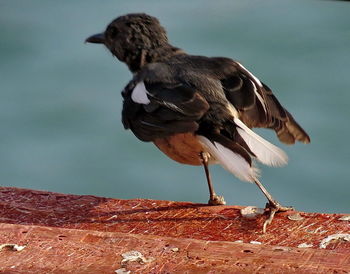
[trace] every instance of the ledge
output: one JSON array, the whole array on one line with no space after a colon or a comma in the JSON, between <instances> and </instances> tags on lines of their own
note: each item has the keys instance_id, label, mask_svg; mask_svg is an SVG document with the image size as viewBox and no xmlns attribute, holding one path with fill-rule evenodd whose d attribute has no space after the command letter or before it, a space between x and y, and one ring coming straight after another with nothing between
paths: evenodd
<instances>
[{"instance_id":1,"label":"ledge","mask_svg":"<svg viewBox=\"0 0 350 274\"><path fill-rule=\"evenodd\" d=\"M123 200L89 196L70 195L24 189L1 187L0 192L0 244L15 244L21 247L17 252L9 246L3 246L0 252L0 273L116 273L138 272L143 273L182 273L187 272L205 273L209 271L231 273L257 272L284 273L314 273L345 272L350 270L350 220L341 214L330 214L295 212L278 213L264 235L261 228L267 216L260 215L252 219L242 218L239 206L210 206L185 202L158 201L141 199ZM132 257L129 251L134 251L137 256ZM330 235L338 235L331 241Z\"/></svg>"}]
</instances>

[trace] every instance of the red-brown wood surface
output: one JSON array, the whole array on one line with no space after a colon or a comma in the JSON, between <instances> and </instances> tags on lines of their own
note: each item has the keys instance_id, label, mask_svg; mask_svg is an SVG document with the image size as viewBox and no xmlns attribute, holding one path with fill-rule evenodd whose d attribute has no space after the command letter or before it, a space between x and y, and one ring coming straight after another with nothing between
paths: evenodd
<instances>
[{"instance_id":1,"label":"red-brown wood surface","mask_svg":"<svg viewBox=\"0 0 350 274\"><path fill-rule=\"evenodd\" d=\"M88 196L71 195L12 188L0 188L0 245L9 243L26 247L20 251L14 251L9 248L3 248L0 252L0 272L5 273L114 273L115 270L123 268L127 271L146 273L205 273L209 272L236 273L248 272L297 273L346 273L350 271L350 226L350 221L341 214L299 213L303 218L290 218L295 212L278 213L266 233L262 234L262 225L267 216L261 215L254 219L243 218L240 213L241 206L210 206L185 202L173 202L138 199L132 200L122 200ZM123 262L122 254L129 251L139 251L147 258L154 258L145 262ZM330 242L324 248L320 248L321 241L334 234L340 234L344 236ZM299 248L306 244L309 248Z\"/></svg>"}]
</instances>

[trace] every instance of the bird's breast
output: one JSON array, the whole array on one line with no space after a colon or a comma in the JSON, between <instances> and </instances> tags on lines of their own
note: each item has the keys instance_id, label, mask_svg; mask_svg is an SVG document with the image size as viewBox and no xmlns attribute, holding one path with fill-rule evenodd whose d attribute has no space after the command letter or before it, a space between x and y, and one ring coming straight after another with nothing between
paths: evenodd
<instances>
[{"instance_id":1,"label":"bird's breast","mask_svg":"<svg viewBox=\"0 0 350 274\"><path fill-rule=\"evenodd\" d=\"M170 158L178 162L183 164L194 165L200 165L202 164L200 156L200 153L204 151L204 148L193 133L182 133L174 135L164 138L155 139L154 143L158 148Z\"/></svg>"}]
</instances>

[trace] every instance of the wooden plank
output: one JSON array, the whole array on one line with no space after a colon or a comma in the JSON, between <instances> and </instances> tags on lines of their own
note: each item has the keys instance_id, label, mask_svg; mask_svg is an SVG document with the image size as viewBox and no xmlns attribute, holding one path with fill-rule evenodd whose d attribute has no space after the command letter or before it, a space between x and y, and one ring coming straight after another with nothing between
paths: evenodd
<instances>
[{"instance_id":1,"label":"wooden plank","mask_svg":"<svg viewBox=\"0 0 350 274\"><path fill-rule=\"evenodd\" d=\"M240 213L241 206L210 206L192 203L148 200L121 200L90 196L71 195L12 188L0 188L0 244L10 243L26 247L20 251L14 251L7 247L0 250L0 270L5 273L93 273L98 270L102 273L110 273L121 268L142 273L182 273L186 271L200 273L211 271L226 273L263 272L282 273L327 273L337 271L342 274L350 270L350 243L345 236L350 234L350 221L340 214L326 214L298 212L302 219L294 216L295 212L277 214L273 223L269 226L266 234L262 234L262 225L267 216L261 215L253 219L243 218ZM140 252L147 258L155 258L145 263L135 262L122 262L122 254L132 250ZM323 249L320 245L328 236L336 234L344 235L338 239L330 241ZM310 248L297 248L302 244Z\"/></svg>"}]
</instances>

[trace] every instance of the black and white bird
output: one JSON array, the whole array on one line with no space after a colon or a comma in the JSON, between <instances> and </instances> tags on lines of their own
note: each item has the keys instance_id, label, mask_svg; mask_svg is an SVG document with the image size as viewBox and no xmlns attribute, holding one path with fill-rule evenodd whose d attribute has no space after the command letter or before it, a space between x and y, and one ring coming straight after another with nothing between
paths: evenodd
<instances>
[{"instance_id":1,"label":"black and white bird","mask_svg":"<svg viewBox=\"0 0 350 274\"><path fill-rule=\"evenodd\" d=\"M209 57L190 55L169 43L166 32L155 17L142 13L119 16L109 24L104 32L88 37L85 42L104 44L114 56L127 65L133 74L133 78L122 92L123 101L122 121L125 129L130 129L141 141L152 142L171 159L184 164L204 166L210 194L209 205L225 204L223 197L216 195L212 185L208 167L209 164L219 164L241 180L255 183L268 199L267 209L269 216L264 225L264 231L273 218L276 212L289 210L291 208L281 206L267 191L258 179L259 173L255 161L271 166L281 166L287 163L287 156L281 149L267 141L252 131L254 127L267 128L275 131L280 141L287 144L293 144L297 141L309 144L310 138L287 110L281 105L268 86L258 79L240 63L229 58L219 57Z\"/></svg>"}]
</instances>

